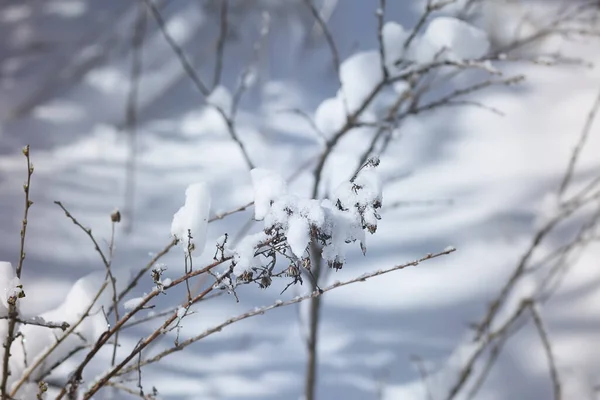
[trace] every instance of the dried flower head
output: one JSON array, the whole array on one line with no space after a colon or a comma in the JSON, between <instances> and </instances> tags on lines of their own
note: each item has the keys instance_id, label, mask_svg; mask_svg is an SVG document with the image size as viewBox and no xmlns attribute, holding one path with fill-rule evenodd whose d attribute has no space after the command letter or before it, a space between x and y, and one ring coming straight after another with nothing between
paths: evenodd
<instances>
[{"instance_id":1,"label":"dried flower head","mask_svg":"<svg viewBox=\"0 0 600 400\"><path fill-rule=\"evenodd\" d=\"M272 278L269 276L264 275L260 280L259 283L260 288L264 289L268 288L271 284L272 282Z\"/></svg>"},{"instance_id":2,"label":"dried flower head","mask_svg":"<svg viewBox=\"0 0 600 400\"><path fill-rule=\"evenodd\" d=\"M253 277L253 272L249 270L245 271L242 274L238 276L238 280L242 282L248 282L252 281Z\"/></svg>"},{"instance_id":3,"label":"dried flower head","mask_svg":"<svg viewBox=\"0 0 600 400\"><path fill-rule=\"evenodd\" d=\"M121 214L119 210L117 209L111 213L110 217L112 222L115 223L119 223L121 220Z\"/></svg>"}]
</instances>

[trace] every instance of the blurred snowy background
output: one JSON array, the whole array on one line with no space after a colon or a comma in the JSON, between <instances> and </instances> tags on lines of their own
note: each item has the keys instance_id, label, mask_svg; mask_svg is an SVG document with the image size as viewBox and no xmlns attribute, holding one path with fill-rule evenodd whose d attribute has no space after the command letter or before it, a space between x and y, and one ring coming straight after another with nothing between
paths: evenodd
<instances>
[{"instance_id":1,"label":"blurred snowy background","mask_svg":"<svg viewBox=\"0 0 600 400\"><path fill-rule=\"evenodd\" d=\"M346 267L327 276L330 281L344 280L454 246L459 250L448 257L327 293L322 300L317 391L317 399L444 399L455 380L473 335L471 325L482 319L545 220L552 214L560 183L600 89L600 46L593 34L567 36L548 35L510 54L530 61L494 63L505 77L526 76L518 85L494 85L465 97L471 104L440 108L405 118L381 158L384 206L377 234L368 237L368 253L363 257L357 245L351 245ZM145 12L144 2L117 0L22 0L0 2L0 260L17 262L26 172L21 148L29 143L35 168L23 279L27 296L22 302L23 313L33 316L61 305L75 280L104 267L89 240L52 201L59 200L104 242L110 238L110 212L119 207L125 219L116 232L115 271L137 270L170 241L170 221L185 199L185 187L194 182L207 181L212 197L212 216L254 200L248 164L220 115L197 90L151 14ZM225 108L242 81L248 86L240 99L236 120L237 133L254 165L280 171L295 194L311 196L314 169L324 142L309 120L325 135L339 123L336 106L320 104L339 89L335 58L326 37L304 0L229 0L226 27L222 25L222 0L155 0L167 31L213 94L209 100ZM143 385L165 399L301 399L306 364L305 307L293 306L240 322L145 369ZM569 255L557 290L540 308L551 341L564 399L595 399L600 385L600 249L595 232L583 252ZM538 331L525 319L507 341L475 399L551 399L553 394L548 362ZM449 15L468 21L487 34L494 52L552 22L565 1L480 0L455 2L432 16ZM314 3L332 36L341 63L353 54L378 49L377 0L322 0ZM307 292L306 283L280 295L283 283L264 290L246 286L238 291L240 302L228 294L199 304L182 325L180 335L186 338L241 312ZM374 132L360 127L338 143L325 166L320 195L352 175ZM259 229L251 209L209 224L206 251L195 265L204 265L213 257L215 240L227 231L234 241ZM585 184L600 174L600 133L593 123L576 166L574 181ZM408 32L418 23L427 1L388 0L383 20L400 23ZM346 67L346 83L358 96L378 79L379 66L366 60ZM425 95L428 102L481 79L487 71L476 70L440 82ZM565 245L588 217L586 213L555 232L538 247L541 254L549 254ZM532 272L513 293L506 315L539 284ZM151 327L139 325L125 331L120 339L124 356ZM183 274L183 256L177 248L165 257L166 277L175 278ZM88 382L109 366L110 350L85 371ZM183 301L183 291L159 297L155 312ZM172 345L175 332L169 332L148 351L148 355ZM53 374L53 382L62 385L74 359ZM153 289L149 275L133 293L137 296ZM593 14L576 29L598 30ZM105 391L99 397L134 398L129 393ZM476 42L458 44L477 53Z\"/></svg>"}]
</instances>

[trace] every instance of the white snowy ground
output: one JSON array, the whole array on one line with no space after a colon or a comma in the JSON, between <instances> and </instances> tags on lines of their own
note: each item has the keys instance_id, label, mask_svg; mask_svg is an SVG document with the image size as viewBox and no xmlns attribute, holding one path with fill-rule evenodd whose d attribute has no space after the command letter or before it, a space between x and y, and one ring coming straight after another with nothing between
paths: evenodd
<instances>
[{"instance_id":1,"label":"white snowy ground","mask_svg":"<svg viewBox=\"0 0 600 400\"><path fill-rule=\"evenodd\" d=\"M489 90L475 99L505 112L504 118L476 108L443 110L411 120L381 163L386 176L404 176L384 188L384 201L452 199L452 205L404 208L385 212L365 258L354 245L348 265L330 277L339 281L455 245L459 251L448 257L330 293L325 296L321 331L318 398L370 399L383 389L385 399L424 399L423 383L410 358L417 355L436 371L468 335L468 324L479 319L531 239L544 197L555 191L600 84L600 71L579 66L508 66L506 73L525 73L528 81L518 88ZM49 1L43 6L14 5L2 9L2 30L20 22L24 28L10 40L38 36L62 45L47 57L38 56L13 80L3 77L0 98L0 260L16 261L22 208L22 182L25 176L21 147L29 142L35 169L23 281L26 289L23 310L32 314L58 306L75 279L103 268L89 241L52 202L58 199L101 238L109 239L109 212L123 205L127 135L114 127L123 126L129 62L123 53L129 38L111 47L108 60L99 64L68 89L33 93L42 82L60 81L56 74L72 56L83 30L104 40L116 32L128 34L134 13L118 1L103 2ZM183 203L187 184L206 180L212 193L214 214L252 201L251 177L238 150L215 112L207 110L153 23L144 50L135 213L132 235L118 231L115 266L122 269L139 267L168 242L172 216ZM144 387L155 386L165 399L296 399L302 394L305 353L297 310L288 307L237 324L145 370ZM319 141L302 119L280 110L300 108L312 116L320 102L337 91L328 49L321 38L303 48L304 26L310 17L275 2L267 2L271 8L271 33L263 53L258 81L242 102L238 120L240 134L257 166L279 170L289 177L318 150ZM553 343L567 399L593 398L593 387L599 384L600 278L598 247L590 249L571 271L561 289L543 311ZM551 388L545 355L533 329L525 328L510 340L478 399L550 398ZM173 34L209 78L213 60L209 37L214 37L216 23L191 2L175 1L164 12ZM376 48L375 2L340 3L329 24L343 59L354 51ZM185 319L181 333L185 338L240 312L306 291L300 286L279 297L278 285L262 292L253 287L239 290L240 304L227 295L199 305L195 314ZM257 32L257 13L241 17L236 41L226 46L224 83L233 90L238 72L247 64ZM210 224L204 261L210 259L215 239L226 232L235 236L252 215L250 210ZM347 177L347 165L360 138L342 142L326 171L331 182ZM579 166L584 173L599 167L600 134L594 129ZM415 20L414 2L390 2L387 18L411 27ZM567 44L564 50L595 62L598 46ZM177 248L165 260L170 278L183 273L182 254ZM311 183L308 170L290 185L294 192L307 195ZM182 299L180 292L162 296L158 311ZM133 346L146 330L134 328L121 340ZM117 15L109 33L101 25L103 13ZM30 97L48 98L30 111L24 105ZM171 333L149 352L173 343ZM97 365L89 369L88 380L106 367ZM149 277L136 293L152 290ZM4 59L3 72L14 68Z\"/></svg>"}]
</instances>

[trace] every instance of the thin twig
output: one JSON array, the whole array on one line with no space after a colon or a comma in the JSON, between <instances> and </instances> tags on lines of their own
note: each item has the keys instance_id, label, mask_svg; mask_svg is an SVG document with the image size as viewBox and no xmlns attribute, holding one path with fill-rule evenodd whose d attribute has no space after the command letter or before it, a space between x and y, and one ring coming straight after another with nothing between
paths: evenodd
<instances>
[{"instance_id":1,"label":"thin twig","mask_svg":"<svg viewBox=\"0 0 600 400\"><path fill-rule=\"evenodd\" d=\"M165 255L174 247L178 244L177 239L173 239L158 253L142 268L125 289L119 294L118 299L119 303L134 287L136 287L140 279ZM109 309L109 313L113 310Z\"/></svg>"},{"instance_id":2,"label":"thin twig","mask_svg":"<svg viewBox=\"0 0 600 400\"><path fill-rule=\"evenodd\" d=\"M61 336L57 338L56 342L45 350L45 352L38 356L33 364L25 370L19 380L12 386L12 390L10 394L11 398L15 396L21 386L28 381L33 372L43 363L66 338L70 336L89 315L90 312L109 283L105 281L98 291L91 303L84 312L77 322L70 326L66 332Z\"/></svg>"},{"instance_id":3,"label":"thin twig","mask_svg":"<svg viewBox=\"0 0 600 400\"><path fill-rule=\"evenodd\" d=\"M577 143L571 155L568 166L559 189L559 198L563 195L572 178L577 161L590 133L592 127L598 110L600 107L600 90L596 97L592 107L589 111L584 126Z\"/></svg>"},{"instance_id":4,"label":"thin twig","mask_svg":"<svg viewBox=\"0 0 600 400\"><path fill-rule=\"evenodd\" d=\"M26 158L27 168L27 180L23 187L25 196L25 201L24 212L20 234L20 245L19 260L16 269L16 274L18 278L20 278L24 260L26 255L25 250L25 241L28 222L28 213L30 208L33 203L30 199L30 188L31 180L34 170L30 157L30 146L26 145L22 151Z\"/></svg>"},{"instance_id":5,"label":"thin twig","mask_svg":"<svg viewBox=\"0 0 600 400\"><path fill-rule=\"evenodd\" d=\"M17 296L13 296L13 301L8 300L8 323L6 336L3 343L4 350L2 366L2 377L0 385L0 394L3 399L7 398L7 387L8 379L11 373L9 367L9 363L11 355L11 347L16 337L15 332L18 317ZM17 277L20 278L24 260L26 255L24 251L28 220L28 212L33 202L29 199L31 179L34 169L30 159L30 147L28 145L23 148L22 152L26 159L27 167L27 180L23 187L25 199L25 207L20 234L20 242L19 259L16 270Z\"/></svg>"},{"instance_id":6,"label":"thin twig","mask_svg":"<svg viewBox=\"0 0 600 400\"><path fill-rule=\"evenodd\" d=\"M205 96L209 96L210 91L202 81L185 55L182 49L175 41L168 31L167 31L165 22L159 10L151 0L143 0L147 6L156 21L159 28L163 36L176 55L185 72L195 85L198 90Z\"/></svg>"},{"instance_id":7,"label":"thin twig","mask_svg":"<svg viewBox=\"0 0 600 400\"><path fill-rule=\"evenodd\" d=\"M504 337L527 308L531 302L530 300L523 300L513 315L500 327L496 330L487 334L481 341L479 345L468 360L462 367L456 382L451 388L445 400L451 400L455 398L467 382L473 371L475 364L488 346L491 343L500 338Z\"/></svg>"},{"instance_id":8,"label":"thin twig","mask_svg":"<svg viewBox=\"0 0 600 400\"><path fill-rule=\"evenodd\" d=\"M108 259L100 247L100 246L92 233L92 229L87 228L80 223L65 207L60 201L54 201L54 204L58 205L64 212L67 217L77 226L89 237L93 244L95 249L99 254L104 265L107 270L110 269L110 263Z\"/></svg>"},{"instance_id":9,"label":"thin twig","mask_svg":"<svg viewBox=\"0 0 600 400\"><path fill-rule=\"evenodd\" d=\"M535 325L541 340L545 352L548 359L551 381L552 379L553 392L554 400L561 400L562 398L561 384L557 370L555 360L552 349L551 343L541 317L535 307L535 304L531 304L529 308Z\"/></svg>"},{"instance_id":10,"label":"thin twig","mask_svg":"<svg viewBox=\"0 0 600 400\"><path fill-rule=\"evenodd\" d=\"M33 318L29 318L15 317L16 322L25 325L32 325L54 329L60 329L64 331L69 328L69 324L66 322L58 322L46 321L40 318L35 317ZM0 320L5 319L10 319L10 316L0 316Z\"/></svg>"},{"instance_id":11,"label":"thin twig","mask_svg":"<svg viewBox=\"0 0 600 400\"><path fill-rule=\"evenodd\" d=\"M228 31L228 10L229 0L221 0L220 19L220 28L218 40L217 40L215 65L213 81L213 89L220 83L223 66L223 58L226 38Z\"/></svg>"},{"instance_id":12,"label":"thin twig","mask_svg":"<svg viewBox=\"0 0 600 400\"><path fill-rule=\"evenodd\" d=\"M142 46L146 29L146 9L140 2L139 7L139 14L134 28L134 32L132 38L132 50L130 76L130 86L127 100L125 128L128 132L129 144L129 152L127 161L125 195L125 216L126 214L125 228L126 232L131 232L133 225L133 219L135 200L135 180L137 157L137 136L138 102L139 84L141 76L142 66Z\"/></svg>"},{"instance_id":13,"label":"thin twig","mask_svg":"<svg viewBox=\"0 0 600 400\"><path fill-rule=\"evenodd\" d=\"M327 43L331 52L333 62L336 74L339 74L340 66L340 59L338 50L332 35L327 26L326 22L322 18L319 12L311 0L304 0L304 2L322 31L325 37Z\"/></svg>"},{"instance_id":14,"label":"thin twig","mask_svg":"<svg viewBox=\"0 0 600 400\"><path fill-rule=\"evenodd\" d=\"M386 58L385 45L383 35L384 20L385 14L386 4L386 0L379 0L379 7L376 11L377 21L378 22L377 31L378 44L382 75L384 79L388 79L389 75L389 71L387 67L387 62Z\"/></svg>"}]
</instances>

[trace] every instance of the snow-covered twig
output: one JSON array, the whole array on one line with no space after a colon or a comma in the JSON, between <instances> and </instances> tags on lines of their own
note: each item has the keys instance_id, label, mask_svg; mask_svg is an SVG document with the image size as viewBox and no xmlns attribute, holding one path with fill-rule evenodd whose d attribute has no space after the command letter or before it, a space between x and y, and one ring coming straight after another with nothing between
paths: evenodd
<instances>
[{"instance_id":1,"label":"snow-covered twig","mask_svg":"<svg viewBox=\"0 0 600 400\"><path fill-rule=\"evenodd\" d=\"M69 328L69 324L66 322L59 322L45 321L44 319L37 317L27 318L19 317L15 317L16 322L26 325L32 325L50 328L53 329L57 328L63 331ZM10 316L0 316L0 319L10 319Z\"/></svg>"},{"instance_id":2,"label":"snow-covered twig","mask_svg":"<svg viewBox=\"0 0 600 400\"><path fill-rule=\"evenodd\" d=\"M80 380L85 368L102 348L116 332L120 331L125 324L151 300L160 294L159 290L154 290L142 298L141 298L136 307L126 314L109 329L102 334L92 349L86 355L83 361L75 368L74 372L69 380L58 394L57 399L62 399L72 387L76 386ZM122 361L111 369L111 371L118 371L157 337L176 319L178 313L174 313L155 331L135 348L133 352ZM201 269L194 270L175 280L164 286L164 290L171 288L180 284L192 277L204 274L222 263L232 258L228 257L210 264ZM210 287L193 298L190 305L199 301L212 291L214 287ZM94 386L96 388L94 392L100 389L106 382L102 382Z\"/></svg>"}]
</instances>

